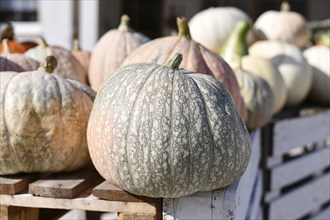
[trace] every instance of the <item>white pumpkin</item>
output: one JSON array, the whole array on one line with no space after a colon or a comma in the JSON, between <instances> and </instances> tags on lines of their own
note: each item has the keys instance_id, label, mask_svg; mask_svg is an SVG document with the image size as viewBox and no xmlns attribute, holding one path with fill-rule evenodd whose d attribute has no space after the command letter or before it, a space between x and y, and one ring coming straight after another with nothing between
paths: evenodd
<instances>
[{"instance_id":1,"label":"white pumpkin","mask_svg":"<svg viewBox=\"0 0 330 220\"><path fill-rule=\"evenodd\" d=\"M269 59L279 71L283 78L288 92L286 102L286 106L294 106L299 104L304 101L309 92L311 85L312 79L312 75L311 68L307 61L298 47L288 43L276 41L258 41L249 48L249 52L252 56L256 56L264 58Z\"/></svg>"},{"instance_id":2,"label":"white pumpkin","mask_svg":"<svg viewBox=\"0 0 330 220\"><path fill-rule=\"evenodd\" d=\"M304 17L300 14L296 12L290 10L290 5L285 1L283 1L280 11L270 10L265 12L258 17L254 24L254 31L255 35L258 39L267 40L277 40L286 42L291 43L299 47L299 48L303 48L309 42L310 36L310 31L308 27Z\"/></svg>"},{"instance_id":3,"label":"white pumpkin","mask_svg":"<svg viewBox=\"0 0 330 220\"><path fill-rule=\"evenodd\" d=\"M198 42L205 46L209 49L215 52L219 53L226 39L227 38L237 22L241 20L247 20L252 23L251 18L243 11L237 8L233 7L212 7L199 12L192 17L189 22L190 32L193 39ZM248 38L248 42L252 42L254 37L250 33L247 38Z\"/></svg>"},{"instance_id":4,"label":"white pumpkin","mask_svg":"<svg viewBox=\"0 0 330 220\"><path fill-rule=\"evenodd\" d=\"M323 46L312 46L304 51L303 53L305 57L308 61L312 68L313 76L312 85L308 96L308 100L311 101L322 104L330 105L330 48Z\"/></svg>"}]
</instances>

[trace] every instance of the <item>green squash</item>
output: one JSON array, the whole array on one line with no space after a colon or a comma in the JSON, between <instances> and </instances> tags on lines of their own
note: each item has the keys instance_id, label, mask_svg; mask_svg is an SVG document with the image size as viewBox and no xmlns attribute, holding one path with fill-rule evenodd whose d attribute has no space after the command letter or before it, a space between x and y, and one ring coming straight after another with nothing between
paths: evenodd
<instances>
[{"instance_id":1,"label":"green squash","mask_svg":"<svg viewBox=\"0 0 330 220\"><path fill-rule=\"evenodd\" d=\"M127 65L114 72L105 82L97 94L89 121L87 132L87 140L92 161L98 171L106 180L131 193L143 196L172 198L188 195L198 191L208 191L227 186L237 180L245 171L251 155L251 143L249 134L228 92L220 82L211 76L191 72L178 68L182 59L182 54L176 54L167 66L150 63L143 63Z\"/></svg>"}]
</instances>

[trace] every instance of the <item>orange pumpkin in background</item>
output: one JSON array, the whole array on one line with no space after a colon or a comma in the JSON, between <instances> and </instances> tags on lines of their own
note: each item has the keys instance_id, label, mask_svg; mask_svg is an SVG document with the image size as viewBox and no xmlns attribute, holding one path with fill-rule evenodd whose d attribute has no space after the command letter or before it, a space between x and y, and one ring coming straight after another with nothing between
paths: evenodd
<instances>
[{"instance_id":1,"label":"orange pumpkin in background","mask_svg":"<svg viewBox=\"0 0 330 220\"><path fill-rule=\"evenodd\" d=\"M24 46L24 45L14 40L15 37L14 28L11 23L8 23L8 24L4 29L1 34L1 42L3 39L7 39L8 41L9 47L11 52L14 53L23 53L27 50ZM3 53L4 47L3 49L3 45L0 45L0 53Z\"/></svg>"}]
</instances>

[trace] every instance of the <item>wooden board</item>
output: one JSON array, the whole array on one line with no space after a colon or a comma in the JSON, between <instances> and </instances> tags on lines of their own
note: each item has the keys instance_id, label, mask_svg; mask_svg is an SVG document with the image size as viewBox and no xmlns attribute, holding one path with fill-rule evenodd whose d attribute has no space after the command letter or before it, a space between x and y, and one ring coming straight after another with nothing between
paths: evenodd
<instances>
[{"instance_id":1,"label":"wooden board","mask_svg":"<svg viewBox=\"0 0 330 220\"><path fill-rule=\"evenodd\" d=\"M330 218L330 206L327 207L311 217L310 220L329 220Z\"/></svg>"},{"instance_id":2,"label":"wooden board","mask_svg":"<svg viewBox=\"0 0 330 220\"><path fill-rule=\"evenodd\" d=\"M249 219L253 220L254 219L258 219L258 213L261 206L262 196L262 189L263 191L262 182L262 172L260 169L258 172L258 177L256 178L256 182L255 184L253 193L251 197L251 201L250 201L248 210L247 215L245 219Z\"/></svg>"},{"instance_id":3,"label":"wooden board","mask_svg":"<svg viewBox=\"0 0 330 220\"><path fill-rule=\"evenodd\" d=\"M298 219L306 215L313 210L328 202L329 202L330 188L330 172L318 178L309 182L298 188L297 188L290 192L280 197L273 201L269 205L269 219Z\"/></svg>"},{"instance_id":4,"label":"wooden board","mask_svg":"<svg viewBox=\"0 0 330 220\"><path fill-rule=\"evenodd\" d=\"M39 174L16 174L18 175L14 175L0 176L0 194L4 194L13 195L27 188L29 184L30 183L39 177Z\"/></svg>"},{"instance_id":5,"label":"wooden board","mask_svg":"<svg viewBox=\"0 0 330 220\"><path fill-rule=\"evenodd\" d=\"M285 187L313 174L326 168L330 166L330 146L325 148L321 149L298 158L270 169L270 190L272 190Z\"/></svg>"},{"instance_id":6,"label":"wooden board","mask_svg":"<svg viewBox=\"0 0 330 220\"><path fill-rule=\"evenodd\" d=\"M272 152L273 156L280 156L297 147L304 146L310 143L317 142L325 141L330 135L330 110L323 112L319 113L310 116L290 119L283 120L279 121L274 124L273 135L273 143Z\"/></svg>"},{"instance_id":7,"label":"wooden board","mask_svg":"<svg viewBox=\"0 0 330 220\"><path fill-rule=\"evenodd\" d=\"M86 189L97 181L101 182L101 177L96 173L83 170L84 171L62 174L64 173L55 174L43 179L38 180L30 184L29 185L29 193L34 195L46 197L59 198L73 198L77 196Z\"/></svg>"}]
</instances>

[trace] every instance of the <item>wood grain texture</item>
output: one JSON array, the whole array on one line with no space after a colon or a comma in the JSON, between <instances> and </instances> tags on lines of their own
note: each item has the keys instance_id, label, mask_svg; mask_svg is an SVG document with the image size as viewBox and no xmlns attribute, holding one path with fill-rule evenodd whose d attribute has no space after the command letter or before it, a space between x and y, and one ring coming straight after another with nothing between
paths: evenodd
<instances>
[{"instance_id":1,"label":"wood grain texture","mask_svg":"<svg viewBox=\"0 0 330 220\"><path fill-rule=\"evenodd\" d=\"M40 175L37 174L18 174L16 175L0 176L0 194L4 194L13 195L23 190L28 188L29 183L30 183L34 180Z\"/></svg>"},{"instance_id":2,"label":"wood grain texture","mask_svg":"<svg viewBox=\"0 0 330 220\"><path fill-rule=\"evenodd\" d=\"M33 208L24 207L20 207L8 206L0 205L0 219L3 220L13 220L34 219L39 219L39 209Z\"/></svg>"}]
</instances>

